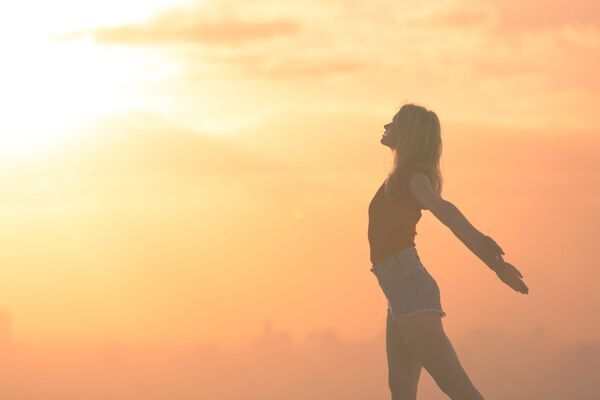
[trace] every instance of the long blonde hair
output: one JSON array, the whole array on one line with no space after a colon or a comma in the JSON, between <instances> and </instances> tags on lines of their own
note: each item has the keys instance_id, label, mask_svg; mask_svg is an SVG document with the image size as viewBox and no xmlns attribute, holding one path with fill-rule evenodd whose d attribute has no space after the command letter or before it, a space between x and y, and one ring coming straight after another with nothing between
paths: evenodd
<instances>
[{"instance_id":1,"label":"long blonde hair","mask_svg":"<svg viewBox=\"0 0 600 400\"><path fill-rule=\"evenodd\" d=\"M398 181L400 177L401 169L406 163L415 162L425 169L433 189L440 195L442 191L443 181L440 169L440 159L442 151L441 131L440 122L436 114L420 105L408 103L403 105L393 118L392 132L396 139L395 147L393 149L393 165L384 184L384 192L386 197L391 197L400 193Z\"/></svg>"}]
</instances>

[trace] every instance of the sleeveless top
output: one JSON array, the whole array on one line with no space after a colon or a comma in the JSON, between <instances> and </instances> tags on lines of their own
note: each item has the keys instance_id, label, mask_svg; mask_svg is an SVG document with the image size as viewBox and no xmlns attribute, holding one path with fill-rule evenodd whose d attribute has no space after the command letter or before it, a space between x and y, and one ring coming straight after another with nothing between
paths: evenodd
<instances>
[{"instance_id":1,"label":"sleeveless top","mask_svg":"<svg viewBox=\"0 0 600 400\"><path fill-rule=\"evenodd\" d=\"M412 175L417 172L427 174L425 169L416 162L409 161L400 168L398 181L399 197L394 197L389 199L384 197L384 184L382 184L369 204L368 213L369 218L368 229L368 236L370 251L370 260L373 265L377 264L406 248L415 246L416 225L421 217L421 209L426 209L409 189L409 182Z\"/></svg>"}]
</instances>

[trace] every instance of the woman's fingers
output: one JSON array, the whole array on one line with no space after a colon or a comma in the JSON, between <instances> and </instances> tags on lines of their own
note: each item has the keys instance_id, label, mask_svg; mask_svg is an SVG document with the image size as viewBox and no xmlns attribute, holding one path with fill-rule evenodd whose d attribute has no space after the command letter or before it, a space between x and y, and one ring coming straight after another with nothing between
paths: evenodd
<instances>
[{"instance_id":1,"label":"woman's fingers","mask_svg":"<svg viewBox=\"0 0 600 400\"><path fill-rule=\"evenodd\" d=\"M523 276L521 272L513 265L507 262L504 263L509 266L519 277L523 278Z\"/></svg>"},{"instance_id":2,"label":"woman's fingers","mask_svg":"<svg viewBox=\"0 0 600 400\"><path fill-rule=\"evenodd\" d=\"M500 254L504 255L505 254L503 250L498 244L498 243L491 238L490 239L491 241L496 248L499 253Z\"/></svg>"},{"instance_id":3,"label":"woman's fingers","mask_svg":"<svg viewBox=\"0 0 600 400\"><path fill-rule=\"evenodd\" d=\"M518 285L519 289L518 291L524 294L528 294L529 289L528 288L523 281L519 279L518 281Z\"/></svg>"},{"instance_id":4,"label":"woman's fingers","mask_svg":"<svg viewBox=\"0 0 600 400\"><path fill-rule=\"evenodd\" d=\"M519 279L517 279L515 285L517 290L522 293L526 294L528 292L528 288L527 287L523 281Z\"/></svg>"},{"instance_id":5,"label":"woman's fingers","mask_svg":"<svg viewBox=\"0 0 600 400\"><path fill-rule=\"evenodd\" d=\"M501 280L514 290L524 294L527 294L529 290L525 283L522 281L512 269L504 269L506 270L498 271L498 275ZM509 263L504 263L507 264Z\"/></svg>"},{"instance_id":6,"label":"woman's fingers","mask_svg":"<svg viewBox=\"0 0 600 400\"><path fill-rule=\"evenodd\" d=\"M501 247L494 241L494 242L496 245L500 253L500 254L505 255L505 253Z\"/></svg>"},{"instance_id":7,"label":"woman's fingers","mask_svg":"<svg viewBox=\"0 0 600 400\"><path fill-rule=\"evenodd\" d=\"M484 238L484 243L488 249L489 248L494 254L500 255L504 255L505 254L503 250L490 236L486 235L484 235L483 240Z\"/></svg>"}]
</instances>

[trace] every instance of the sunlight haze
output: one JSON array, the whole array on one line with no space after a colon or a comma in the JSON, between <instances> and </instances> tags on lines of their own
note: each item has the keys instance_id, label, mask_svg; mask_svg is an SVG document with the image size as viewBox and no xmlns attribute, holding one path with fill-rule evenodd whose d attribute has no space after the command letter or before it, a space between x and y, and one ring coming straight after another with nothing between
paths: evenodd
<instances>
[{"instance_id":1,"label":"sunlight haze","mask_svg":"<svg viewBox=\"0 0 600 400\"><path fill-rule=\"evenodd\" d=\"M491 398L592 400L600 391L589 371L597 371L600 348L598 245L600 190L600 75L600 10L595 1L435 0L430 2L313 0L294 1L166 0L12 2L0 14L0 108L0 243L0 348L12 355L0 367L7 374L0 398L78 400L82 399L217 398L279 399L334 398L386 398L384 354L385 302L370 272L367 205L391 167L392 153L379 143L384 127L406 101L435 110L442 124L444 197L457 205L473 225L499 242L508 260L521 270L532 291L527 297L513 294L428 211L424 211L415 241L424 264L440 283L446 330L455 338L468 366ZM423 383L424 400L444 399L428 376ZM227 385L228 377L247 367L246 386ZM527 368L513 366L530 351L535 355ZM513 387L496 380L498 370L514 378ZM66 389L69 378L75 379L73 393Z\"/></svg>"}]
</instances>

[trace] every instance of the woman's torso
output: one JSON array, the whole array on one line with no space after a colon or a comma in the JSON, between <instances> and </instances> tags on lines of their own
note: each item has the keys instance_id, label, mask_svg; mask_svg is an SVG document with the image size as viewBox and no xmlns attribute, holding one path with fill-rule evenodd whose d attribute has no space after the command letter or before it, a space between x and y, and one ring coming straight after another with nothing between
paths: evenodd
<instances>
[{"instance_id":1,"label":"woman's torso","mask_svg":"<svg viewBox=\"0 0 600 400\"><path fill-rule=\"evenodd\" d=\"M384 185L382 184L370 202L368 211L369 217L368 236L370 251L370 261L374 265L379 263L404 249L415 246L416 226L421 217L421 209L425 209L409 189L408 183L413 173L426 173L425 169L416 162L409 162L402 166L399 177L399 197L384 198Z\"/></svg>"}]
</instances>

